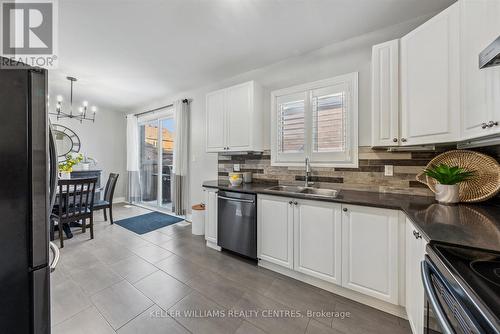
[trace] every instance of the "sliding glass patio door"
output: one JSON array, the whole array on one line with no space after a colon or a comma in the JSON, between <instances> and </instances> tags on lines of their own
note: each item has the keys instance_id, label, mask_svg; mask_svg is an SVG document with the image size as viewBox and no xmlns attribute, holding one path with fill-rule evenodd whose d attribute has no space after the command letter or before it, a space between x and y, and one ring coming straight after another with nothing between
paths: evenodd
<instances>
[{"instance_id":1,"label":"sliding glass patio door","mask_svg":"<svg viewBox=\"0 0 500 334\"><path fill-rule=\"evenodd\" d=\"M163 117L139 122L139 136L140 140L139 161L141 185L141 204L172 211L172 185L171 180L173 160L173 154L175 135L175 121L172 114Z\"/></svg>"}]
</instances>

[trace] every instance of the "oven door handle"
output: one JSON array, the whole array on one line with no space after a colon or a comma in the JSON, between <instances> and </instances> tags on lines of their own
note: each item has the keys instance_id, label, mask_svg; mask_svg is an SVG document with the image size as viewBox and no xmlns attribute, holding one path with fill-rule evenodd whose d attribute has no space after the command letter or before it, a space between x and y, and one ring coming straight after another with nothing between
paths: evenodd
<instances>
[{"instance_id":1,"label":"oven door handle","mask_svg":"<svg viewBox=\"0 0 500 334\"><path fill-rule=\"evenodd\" d=\"M421 272L424 289L427 296L428 300L432 307L436 316L437 320L441 327L443 334L454 334L455 332L448 319L437 297L436 292L432 284L431 279L431 271L436 270L425 260L421 262Z\"/></svg>"},{"instance_id":2,"label":"oven door handle","mask_svg":"<svg viewBox=\"0 0 500 334\"><path fill-rule=\"evenodd\" d=\"M237 202L250 203L254 203L254 201L252 200L240 199L227 197L219 195L218 198L221 199Z\"/></svg>"}]
</instances>

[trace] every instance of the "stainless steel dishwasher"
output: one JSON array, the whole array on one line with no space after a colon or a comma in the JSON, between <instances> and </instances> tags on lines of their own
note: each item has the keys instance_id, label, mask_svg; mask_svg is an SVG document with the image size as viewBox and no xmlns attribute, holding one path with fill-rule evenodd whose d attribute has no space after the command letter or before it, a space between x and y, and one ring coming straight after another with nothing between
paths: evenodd
<instances>
[{"instance_id":1,"label":"stainless steel dishwasher","mask_svg":"<svg viewBox=\"0 0 500 334\"><path fill-rule=\"evenodd\" d=\"M257 259L257 228L256 195L224 191L218 191L218 233L217 237L219 246L224 249L229 250L253 259Z\"/></svg>"}]
</instances>

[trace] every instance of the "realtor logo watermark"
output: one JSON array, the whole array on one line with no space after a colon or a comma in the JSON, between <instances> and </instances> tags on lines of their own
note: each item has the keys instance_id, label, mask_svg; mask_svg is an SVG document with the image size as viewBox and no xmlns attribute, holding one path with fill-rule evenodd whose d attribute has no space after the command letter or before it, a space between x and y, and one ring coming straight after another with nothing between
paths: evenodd
<instances>
[{"instance_id":1,"label":"realtor logo watermark","mask_svg":"<svg viewBox=\"0 0 500 334\"><path fill-rule=\"evenodd\" d=\"M57 67L58 61L58 23L57 0L0 0L0 14L1 22L0 45L3 58L0 60L0 69L14 69L25 68L26 66L41 67L48 69L53 69Z\"/></svg>"}]
</instances>

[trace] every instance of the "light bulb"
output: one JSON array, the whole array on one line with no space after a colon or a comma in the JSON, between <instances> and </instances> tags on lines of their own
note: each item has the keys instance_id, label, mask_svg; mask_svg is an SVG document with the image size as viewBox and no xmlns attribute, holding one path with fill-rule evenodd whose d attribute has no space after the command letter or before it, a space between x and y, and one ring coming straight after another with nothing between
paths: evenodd
<instances>
[{"instance_id":1,"label":"light bulb","mask_svg":"<svg viewBox=\"0 0 500 334\"><path fill-rule=\"evenodd\" d=\"M95 113L98 111L98 110L96 106L92 106L91 109L92 112Z\"/></svg>"},{"instance_id":2,"label":"light bulb","mask_svg":"<svg viewBox=\"0 0 500 334\"><path fill-rule=\"evenodd\" d=\"M57 101L60 102L64 101L63 100L63 99L62 95L58 95L57 97Z\"/></svg>"},{"instance_id":3,"label":"light bulb","mask_svg":"<svg viewBox=\"0 0 500 334\"><path fill-rule=\"evenodd\" d=\"M88 107L88 101L83 101L83 107Z\"/></svg>"},{"instance_id":4,"label":"light bulb","mask_svg":"<svg viewBox=\"0 0 500 334\"><path fill-rule=\"evenodd\" d=\"M78 109L80 113L83 113L83 107L79 107Z\"/></svg>"}]
</instances>

